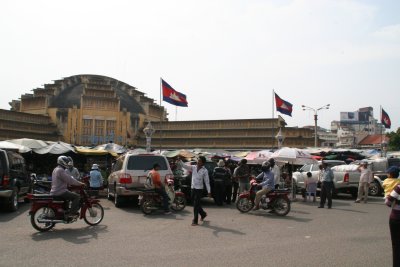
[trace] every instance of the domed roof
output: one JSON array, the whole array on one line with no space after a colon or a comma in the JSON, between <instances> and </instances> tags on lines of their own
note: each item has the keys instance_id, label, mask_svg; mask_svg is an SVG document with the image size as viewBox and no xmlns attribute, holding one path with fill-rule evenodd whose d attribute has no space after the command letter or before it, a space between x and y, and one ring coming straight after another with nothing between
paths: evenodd
<instances>
[{"instance_id":1,"label":"domed roof","mask_svg":"<svg viewBox=\"0 0 400 267\"><path fill-rule=\"evenodd\" d=\"M116 94L120 101L120 107L122 111L125 108L128 112L145 114L143 108L135 98L129 94L126 88L137 89L125 83L109 77L97 75L88 75L77 75L65 78L61 81L67 81L67 86L57 95L53 97L50 101L49 107L66 108L71 108L75 105L80 109L81 100L81 96L84 90L84 82L82 82L83 77L90 79L97 80L102 80L106 82L111 85Z\"/></svg>"}]
</instances>

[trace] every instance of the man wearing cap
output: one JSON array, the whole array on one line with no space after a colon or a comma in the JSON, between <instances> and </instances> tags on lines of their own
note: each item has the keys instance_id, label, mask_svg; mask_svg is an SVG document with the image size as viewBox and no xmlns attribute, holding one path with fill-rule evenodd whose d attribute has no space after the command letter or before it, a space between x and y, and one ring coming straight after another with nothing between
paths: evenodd
<instances>
[{"instance_id":1,"label":"man wearing cap","mask_svg":"<svg viewBox=\"0 0 400 267\"><path fill-rule=\"evenodd\" d=\"M360 203L361 200L364 200L364 203L367 203L368 193L370 183L373 181L373 176L371 171L368 167L368 162L363 160L362 164L356 169L361 173L360 177L358 191L358 196L355 202L356 203Z\"/></svg>"},{"instance_id":2,"label":"man wearing cap","mask_svg":"<svg viewBox=\"0 0 400 267\"><path fill-rule=\"evenodd\" d=\"M98 196L99 191L103 184L103 178L99 170L99 168L98 164L93 164L90 173L90 178L89 182L90 184L90 188L92 192L92 195L97 196Z\"/></svg>"}]
</instances>

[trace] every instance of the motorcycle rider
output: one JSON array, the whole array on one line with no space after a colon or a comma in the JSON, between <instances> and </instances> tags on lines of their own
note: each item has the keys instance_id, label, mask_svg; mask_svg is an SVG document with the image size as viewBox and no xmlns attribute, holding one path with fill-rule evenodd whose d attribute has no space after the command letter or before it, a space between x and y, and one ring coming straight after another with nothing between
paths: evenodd
<instances>
[{"instance_id":1,"label":"motorcycle rider","mask_svg":"<svg viewBox=\"0 0 400 267\"><path fill-rule=\"evenodd\" d=\"M67 174L71 175L73 177L77 180L80 181L80 175L79 170L75 167L74 166L73 159L71 157L67 157L71 160L70 161L68 164L68 168L66 170Z\"/></svg>"},{"instance_id":2,"label":"motorcycle rider","mask_svg":"<svg viewBox=\"0 0 400 267\"><path fill-rule=\"evenodd\" d=\"M262 188L261 190L257 191L256 195L255 202L254 210L258 210L260 208L259 205L262 196L273 190L274 190L275 186L274 181L274 175L271 171L270 169L271 167L269 162L264 162L261 167L262 171L256 178L256 180L261 180L262 178L262 182L258 185L263 187Z\"/></svg>"},{"instance_id":3,"label":"motorcycle rider","mask_svg":"<svg viewBox=\"0 0 400 267\"><path fill-rule=\"evenodd\" d=\"M71 201L71 209L66 212L66 218L75 216L78 211L80 207L80 195L76 193L69 191L68 188L69 185L84 186L85 184L78 181L66 172L70 162L70 158L66 156L59 156L57 160L58 166L53 170L52 175L52 181L51 186L50 195L54 196L58 196L65 200Z\"/></svg>"},{"instance_id":4,"label":"motorcycle rider","mask_svg":"<svg viewBox=\"0 0 400 267\"><path fill-rule=\"evenodd\" d=\"M169 209L169 198L161 181L161 177L159 172L160 168L160 166L157 162L153 165L153 169L147 174L151 177L153 184L155 192L159 194L162 198L163 204L164 213L167 214L171 214L170 210Z\"/></svg>"}]
</instances>

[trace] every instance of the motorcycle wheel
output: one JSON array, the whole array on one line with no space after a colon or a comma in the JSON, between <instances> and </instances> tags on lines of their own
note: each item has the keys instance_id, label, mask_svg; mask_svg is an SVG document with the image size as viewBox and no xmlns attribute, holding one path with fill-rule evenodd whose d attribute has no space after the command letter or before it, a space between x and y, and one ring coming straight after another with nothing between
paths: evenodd
<instances>
[{"instance_id":1,"label":"motorcycle wheel","mask_svg":"<svg viewBox=\"0 0 400 267\"><path fill-rule=\"evenodd\" d=\"M287 199L281 198L277 198L273 204L273 209L278 216L283 216L287 215L290 211L291 207L290 205L290 201Z\"/></svg>"},{"instance_id":2,"label":"motorcycle wheel","mask_svg":"<svg viewBox=\"0 0 400 267\"><path fill-rule=\"evenodd\" d=\"M184 196L176 196L173 203L171 205L171 209L175 211L179 211L183 210L186 206L186 200Z\"/></svg>"},{"instance_id":3,"label":"motorcycle wheel","mask_svg":"<svg viewBox=\"0 0 400 267\"><path fill-rule=\"evenodd\" d=\"M85 222L89 225L92 226L98 225L102 220L104 217L104 210L102 206L98 203L94 203L93 205L92 203L92 207L87 208L85 212L83 217Z\"/></svg>"},{"instance_id":4,"label":"motorcycle wheel","mask_svg":"<svg viewBox=\"0 0 400 267\"><path fill-rule=\"evenodd\" d=\"M141 204L140 207L141 207L141 211L146 215L150 215L153 211L153 209L152 209L154 205L153 201L149 199L144 199Z\"/></svg>"},{"instance_id":5,"label":"motorcycle wheel","mask_svg":"<svg viewBox=\"0 0 400 267\"><path fill-rule=\"evenodd\" d=\"M254 204L253 202L246 198L239 198L236 204L236 208L241 212L244 213L248 212L253 208Z\"/></svg>"},{"instance_id":6,"label":"motorcycle wheel","mask_svg":"<svg viewBox=\"0 0 400 267\"><path fill-rule=\"evenodd\" d=\"M38 220L41 219L54 219L55 217L55 213L53 209L48 207L41 207L33 213L31 215L31 223L33 227L37 230L41 232L49 231L51 229L55 226L55 223L45 222L47 223L39 223Z\"/></svg>"}]
</instances>

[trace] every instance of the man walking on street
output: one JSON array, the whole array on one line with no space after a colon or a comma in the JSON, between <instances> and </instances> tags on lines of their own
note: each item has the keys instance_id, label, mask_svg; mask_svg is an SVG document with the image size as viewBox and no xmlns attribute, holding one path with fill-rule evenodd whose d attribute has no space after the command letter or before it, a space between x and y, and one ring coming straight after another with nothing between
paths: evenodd
<instances>
[{"instance_id":1,"label":"man walking on street","mask_svg":"<svg viewBox=\"0 0 400 267\"><path fill-rule=\"evenodd\" d=\"M364 200L364 203L367 203L368 194L369 186L373 179L373 176L371 171L368 167L368 163L369 162L365 161L356 169L361 173L359 183L358 192L358 196L355 202L356 203L360 203L361 200Z\"/></svg>"},{"instance_id":2,"label":"man walking on street","mask_svg":"<svg viewBox=\"0 0 400 267\"><path fill-rule=\"evenodd\" d=\"M241 193L244 191L248 191L249 189L249 183L250 171L248 166L247 165L247 161L246 159L242 159L239 163L239 165L234 171L234 172L233 176L238 179L239 183L239 193Z\"/></svg>"},{"instance_id":3,"label":"man walking on street","mask_svg":"<svg viewBox=\"0 0 400 267\"><path fill-rule=\"evenodd\" d=\"M183 168L184 168L192 173L191 190L192 188L192 199L193 205L194 215L191 226L198 226L198 215L201 215L200 221L204 221L207 214L203 209L201 205L201 201L204 185L205 184L208 193L208 197L211 197L211 192L209 180L208 171L204 166L206 159L204 156L200 156L197 162L197 165L189 165L184 164L181 160L177 163Z\"/></svg>"},{"instance_id":4,"label":"man walking on street","mask_svg":"<svg viewBox=\"0 0 400 267\"><path fill-rule=\"evenodd\" d=\"M322 168L320 177L321 181L321 191L320 204L317 208L324 208L325 203L327 198L328 200L328 209L332 209L332 200L333 182L334 176L332 170L328 167L327 163L323 161L322 164Z\"/></svg>"}]
</instances>

